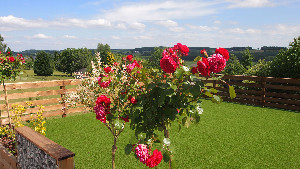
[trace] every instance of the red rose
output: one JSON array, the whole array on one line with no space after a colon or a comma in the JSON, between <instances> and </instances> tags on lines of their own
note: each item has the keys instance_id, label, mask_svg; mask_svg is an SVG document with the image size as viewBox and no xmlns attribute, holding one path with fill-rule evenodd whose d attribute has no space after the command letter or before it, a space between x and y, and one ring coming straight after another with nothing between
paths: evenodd
<instances>
[{"instance_id":1,"label":"red rose","mask_svg":"<svg viewBox=\"0 0 300 169\"><path fill-rule=\"evenodd\" d=\"M191 71L192 73L193 74L199 73L198 72L197 67L192 67Z\"/></svg>"},{"instance_id":2,"label":"red rose","mask_svg":"<svg viewBox=\"0 0 300 169\"><path fill-rule=\"evenodd\" d=\"M164 72L169 73L174 73L177 67L177 65L175 61L170 57L168 56L164 56L160 61L160 66Z\"/></svg>"},{"instance_id":3,"label":"red rose","mask_svg":"<svg viewBox=\"0 0 300 169\"><path fill-rule=\"evenodd\" d=\"M97 106L99 104L103 104L104 103L106 107L109 107L111 103L110 98L108 98L104 95L102 95L98 97L96 101Z\"/></svg>"},{"instance_id":4,"label":"red rose","mask_svg":"<svg viewBox=\"0 0 300 169\"><path fill-rule=\"evenodd\" d=\"M222 48L217 48L215 51L216 54L221 54L226 60L227 62L229 58L230 58L229 53L226 49Z\"/></svg>"},{"instance_id":5,"label":"red rose","mask_svg":"<svg viewBox=\"0 0 300 169\"><path fill-rule=\"evenodd\" d=\"M177 43L177 46L181 53L186 56L188 55L189 49L186 45L182 45L181 43Z\"/></svg>"},{"instance_id":6,"label":"red rose","mask_svg":"<svg viewBox=\"0 0 300 169\"><path fill-rule=\"evenodd\" d=\"M129 61L132 61L133 56L131 55L129 55L125 58Z\"/></svg>"},{"instance_id":7,"label":"red rose","mask_svg":"<svg viewBox=\"0 0 300 169\"><path fill-rule=\"evenodd\" d=\"M152 155L151 156L147 158L146 165L147 166L150 168L155 167L160 163L163 157L161 153L161 151L158 151L157 149L155 150L154 150Z\"/></svg>"},{"instance_id":8,"label":"red rose","mask_svg":"<svg viewBox=\"0 0 300 169\"><path fill-rule=\"evenodd\" d=\"M15 60L15 58L13 57L9 57L9 61L12 62L16 61Z\"/></svg>"},{"instance_id":9,"label":"red rose","mask_svg":"<svg viewBox=\"0 0 300 169\"><path fill-rule=\"evenodd\" d=\"M108 73L112 70L111 69L110 67L106 67L105 69L104 67L104 71L107 73Z\"/></svg>"},{"instance_id":10,"label":"red rose","mask_svg":"<svg viewBox=\"0 0 300 169\"><path fill-rule=\"evenodd\" d=\"M213 54L212 56L207 58L207 61L210 67L211 68L209 68L211 72L218 73L222 71L225 67L226 65L226 61L225 59L222 55L218 54Z\"/></svg>"},{"instance_id":11,"label":"red rose","mask_svg":"<svg viewBox=\"0 0 300 169\"><path fill-rule=\"evenodd\" d=\"M132 104L136 104L137 102L137 101L133 96L132 98L131 96L130 101Z\"/></svg>"},{"instance_id":12,"label":"red rose","mask_svg":"<svg viewBox=\"0 0 300 169\"><path fill-rule=\"evenodd\" d=\"M125 122L129 122L129 118L128 115L125 117L121 117L121 120L122 118Z\"/></svg>"},{"instance_id":13,"label":"red rose","mask_svg":"<svg viewBox=\"0 0 300 169\"><path fill-rule=\"evenodd\" d=\"M210 66L206 58L202 58L202 61L198 61L197 64L197 68L199 73L204 76L210 76Z\"/></svg>"}]
</instances>

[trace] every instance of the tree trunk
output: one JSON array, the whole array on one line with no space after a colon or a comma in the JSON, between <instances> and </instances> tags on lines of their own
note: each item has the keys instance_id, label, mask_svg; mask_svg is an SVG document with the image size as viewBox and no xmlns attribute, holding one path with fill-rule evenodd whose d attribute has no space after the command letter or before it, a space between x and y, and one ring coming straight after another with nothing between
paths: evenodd
<instances>
[{"instance_id":1,"label":"tree trunk","mask_svg":"<svg viewBox=\"0 0 300 169\"><path fill-rule=\"evenodd\" d=\"M112 169L115 169L115 155L117 148L117 144L116 146L117 140L117 136L114 136L114 145L112 147Z\"/></svg>"},{"instance_id":2,"label":"tree trunk","mask_svg":"<svg viewBox=\"0 0 300 169\"><path fill-rule=\"evenodd\" d=\"M7 110L9 121L9 125L11 129L11 120L10 116L9 107L7 93L6 86L4 82L4 79L3 81L4 92L5 94L5 98Z\"/></svg>"},{"instance_id":3,"label":"tree trunk","mask_svg":"<svg viewBox=\"0 0 300 169\"><path fill-rule=\"evenodd\" d=\"M164 132L164 134L165 138L169 138L169 132L165 127ZM172 169L171 161L173 160L171 160L172 158L170 154L169 165L169 169Z\"/></svg>"}]
</instances>

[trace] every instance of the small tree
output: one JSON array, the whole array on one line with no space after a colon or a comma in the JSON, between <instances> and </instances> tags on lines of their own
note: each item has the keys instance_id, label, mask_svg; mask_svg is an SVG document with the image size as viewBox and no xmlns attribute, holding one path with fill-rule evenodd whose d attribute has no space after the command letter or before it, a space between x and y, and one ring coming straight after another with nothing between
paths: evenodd
<instances>
[{"instance_id":1,"label":"small tree","mask_svg":"<svg viewBox=\"0 0 300 169\"><path fill-rule=\"evenodd\" d=\"M51 65L51 60L49 54L45 53L47 52L42 51L38 53L35 59L34 64L34 73L38 75L39 76L51 76L53 73L53 67Z\"/></svg>"},{"instance_id":2,"label":"small tree","mask_svg":"<svg viewBox=\"0 0 300 169\"><path fill-rule=\"evenodd\" d=\"M98 43L97 48L97 50L96 51L100 53L101 59L101 61L105 64L103 65L108 64L109 64L109 60L106 58L109 58L109 54L111 54L111 50L109 45L107 44Z\"/></svg>"},{"instance_id":3,"label":"small tree","mask_svg":"<svg viewBox=\"0 0 300 169\"><path fill-rule=\"evenodd\" d=\"M300 78L300 35L298 38L294 38L294 41L290 43L289 48L285 50L281 50L277 56L275 57L270 66L271 71L271 75L275 77L283 77L296 78Z\"/></svg>"},{"instance_id":4,"label":"small tree","mask_svg":"<svg viewBox=\"0 0 300 169\"><path fill-rule=\"evenodd\" d=\"M54 56L56 61L56 69L59 71L64 72L72 76L73 73L79 70L79 69L86 68L91 60L92 56L92 53L86 48L74 49L76 48L68 48L64 50L58 55L57 54Z\"/></svg>"},{"instance_id":5,"label":"small tree","mask_svg":"<svg viewBox=\"0 0 300 169\"><path fill-rule=\"evenodd\" d=\"M267 62L264 60L259 60L256 64L249 68L244 74L250 76L261 76L265 77L270 76L270 66L271 62Z\"/></svg>"},{"instance_id":6,"label":"small tree","mask_svg":"<svg viewBox=\"0 0 300 169\"><path fill-rule=\"evenodd\" d=\"M0 52L5 52L7 45L8 44L3 43L4 39L1 35L0 33Z\"/></svg>"},{"instance_id":7,"label":"small tree","mask_svg":"<svg viewBox=\"0 0 300 169\"><path fill-rule=\"evenodd\" d=\"M231 56L226 64L226 65L225 69L220 73L231 75L242 75L245 71L245 69L234 54L231 54Z\"/></svg>"},{"instance_id":8,"label":"small tree","mask_svg":"<svg viewBox=\"0 0 300 169\"><path fill-rule=\"evenodd\" d=\"M153 54L152 52L150 59L149 57L148 67L153 68L158 68L156 69L160 68L160 60L162 56L162 54L164 50L164 48L159 47L155 47L154 50Z\"/></svg>"},{"instance_id":9,"label":"small tree","mask_svg":"<svg viewBox=\"0 0 300 169\"><path fill-rule=\"evenodd\" d=\"M241 63L243 66L243 67L247 69L251 67L253 63L253 59L254 59L248 48L244 50L242 54Z\"/></svg>"}]
</instances>

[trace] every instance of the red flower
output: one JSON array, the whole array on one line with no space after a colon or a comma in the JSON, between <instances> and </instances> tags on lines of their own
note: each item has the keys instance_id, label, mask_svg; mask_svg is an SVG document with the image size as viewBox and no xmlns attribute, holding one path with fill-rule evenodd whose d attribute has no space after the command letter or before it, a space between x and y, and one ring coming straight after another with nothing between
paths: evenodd
<instances>
[{"instance_id":1,"label":"red flower","mask_svg":"<svg viewBox=\"0 0 300 169\"><path fill-rule=\"evenodd\" d=\"M106 67L105 69L104 67L104 71L107 73L108 73L112 70L111 69L110 67Z\"/></svg>"},{"instance_id":2,"label":"red flower","mask_svg":"<svg viewBox=\"0 0 300 169\"><path fill-rule=\"evenodd\" d=\"M210 66L206 58L202 58L202 61L198 61L197 64L197 68L199 73L204 76L210 76Z\"/></svg>"},{"instance_id":3,"label":"red flower","mask_svg":"<svg viewBox=\"0 0 300 169\"><path fill-rule=\"evenodd\" d=\"M217 48L215 51L216 54L221 54L226 60L227 62L229 58L230 58L229 53L226 49L222 48Z\"/></svg>"},{"instance_id":4,"label":"red flower","mask_svg":"<svg viewBox=\"0 0 300 169\"><path fill-rule=\"evenodd\" d=\"M108 107L109 107L111 103L110 98L108 98L104 95L102 95L98 97L96 101L96 104L103 104L103 102L105 106Z\"/></svg>"},{"instance_id":5,"label":"red flower","mask_svg":"<svg viewBox=\"0 0 300 169\"><path fill-rule=\"evenodd\" d=\"M8 55L10 55L10 52L7 52Z\"/></svg>"},{"instance_id":6,"label":"red flower","mask_svg":"<svg viewBox=\"0 0 300 169\"><path fill-rule=\"evenodd\" d=\"M146 165L147 166L150 168L155 167L160 163L163 157L161 153L161 151L158 151L157 149L153 151L153 155L151 155L151 156L147 158Z\"/></svg>"},{"instance_id":7,"label":"red flower","mask_svg":"<svg viewBox=\"0 0 300 169\"><path fill-rule=\"evenodd\" d=\"M133 96L132 98L131 96L130 101L132 104L136 104L137 102L137 101Z\"/></svg>"},{"instance_id":8,"label":"red flower","mask_svg":"<svg viewBox=\"0 0 300 169\"><path fill-rule=\"evenodd\" d=\"M129 61L132 61L133 56L131 55L129 55L125 58Z\"/></svg>"},{"instance_id":9,"label":"red flower","mask_svg":"<svg viewBox=\"0 0 300 169\"><path fill-rule=\"evenodd\" d=\"M99 87L106 88L110 85L111 80L108 80L104 82L102 82L102 77L98 77L98 84L101 86ZM104 77L108 77L108 75L103 75Z\"/></svg>"},{"instance_id":10,"label":"red flower","mask_svg":"<svg viewBox=\"0 0 300 169\"><path fill-rule=\"evenodd\" d=\"M177 43L177 47L175 47L176 45L173 47L175 48L179 47L178 48L183 55L187 56L188 55L189 49L186 45L182 45L181 43Z\"/></svg>"},{"instance_id":11,"label":"red flower","mask_svg":"<svg viewBox=\"0 0 300 169\"><path fill-rule=\"evenodd\" d=\"M193 74L199 73L198 72L197 67L192 67L191 71L192 73Z\"/></svg>"},{"instance_id":12,"label":"red flower","mask_svg":"<svg viewBox=\"0 0 300 169\"><path fill-rule=\"evenodd\" d=\"M164 56L160 61L160 66L164 72L169 73L174 73L177 67L177 65L175 61L170 57L168 56Z\"/></svg>"},{"instance_id":13,"label":"red flower","mask_svg":"<svg viewBox=\"0 0 300 169\"><path fill-rule=\"evenodd\" d=\"M125 117L121 117L125 122L129 122L129 118L128 115Z\"/></svg>"},{"instance_id":14,"label":"red flower","mask_svg":"<svg viewBox=\"0 0 300 169\"><path fill-rule=\"evenodd\" d=\"M15 58L13 57L9 57L9 61L12 62L16 61L15 60Z\"/></svg>"},{"instance_id":15,"label":"red flower","mask_svg":"<svg viewBox=\"0 0 300 169\"><path fill-rule=\"evenodd\" d=\"M207 58L207 60L210 66L210 71L215 73L219 73L220 72L224 69L226 65L226 61L224 57L222 55L218 54L213 54L212 56Z\"/></svg>"},{"instance_id":16,"label":"red flower","mask_svg":"<svg viewBox=\"0 0 300 169\"><path fill-rule=\"evenodd\" d=\"M132 70L136 67L140 68L141 67L137 61L135 60L134 59L133 63L127 65L127 72L130 73L131 73Z\"/></svg>"}]
</instances>

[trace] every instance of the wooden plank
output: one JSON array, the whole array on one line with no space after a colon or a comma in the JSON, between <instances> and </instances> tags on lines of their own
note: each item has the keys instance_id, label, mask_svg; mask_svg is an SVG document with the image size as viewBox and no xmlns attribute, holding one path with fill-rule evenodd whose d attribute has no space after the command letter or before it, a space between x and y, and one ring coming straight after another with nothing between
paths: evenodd
<instances>
[{"instance_id":1,"label":"wooden plank","mask_svg":"<svg viewBox=\"0 0 300 169\"><path fill-rule=\"evenodd\" d=\"M236 98L247 99L261 100L261 96L248 95L240 94L236 94ZM220 92L216 94L219 95L229 97L229 93L225 92Z\"/></svg>"},{"instance_id":2,"label":"wooden plank","mask_svg":"<svg viewBox=\"0 0 300 169\"><path fill-rule=\"evenodd\" d=\"M289 86L277 85L267 84L266 83L265 88L274 89L287 90L296 91L300 91L300 86Z\"/></svg>"},{"instance_id":3,"label":"wooden plank","mask_svg":"<svg viewBox=\"0 0 300 169\"><path fill-rule=\"evenodd\" d=\"M266 96L269 97L276 97L290 99L296 99L300 100L300 94L294 94L282 93L270 92L266 92Z\"/></svg>"},{"instance_id":4,"label":"wooden plank","mask_svg":"<svg viewBox=\"0 0 300 169\"><path fill-rule=\"evenodd\" d=\"M8 98L9 100L14 99L19 99L24 98L35 97L44 96L57 95L61 94L65 92L65 90L47 90L49 91L44 91L30 92L18 93L8 94ZM4 100L5 99L1 97L0 100Z\"/></svg>"},{"instance_id":5,"label":"wooden plank","mask_svg":"<svg viewBox=\"0 0 300 169\"><path fill-rule=\"evenodd\" d=\"M261 77L255 76L251 76L237 75L225 75L221 78L223 79L227 79L238 80L243 80L256 81L260 81Z\"/></svg>"},{"instance_id":6,"label":"wooden plank","mask_svg":"<svg viewBox=\"0 0 300 169\"><path fill-rule=\"evenodd\" d=\"M22 127L19 127L15 129L16 132L21 135L34 144L40 149L42 150L54 158L59 161L69 158L73 157L76 155L74 153L58 144L42 135L36 132L30 128L26 126Z\"/></svg>"},{"instance_id":7,"label":"wooden plank","mask_svg":"<svg viewBox=\"0 0 300 169\"><path fill-rule=\"evenodd\" d=\"M227 83L231 85L241 86L248 87L261 88L261 84L253 83L246 83L240 82L228 81ZM217 81L217 84L225 84L223 82L219 81Z\"/></svg>"},{"instance_id":8,"label":"wooden plank","mask_svg":"<svg viewBox=\"0 0 300 169\"><path fill-rule=\"evenodd\" d=\"M224 101L233 102L241 103L246 104L255 105L259 105L262 103L260 101L254 100L243 99L237 98L231 99L228 97L222 97Z\"/></svg>"},{"instance_id":9,"label":"wooden plank","mask_svg":"<svg viewBox=\"0 0 300 169\"><path fill-rule=\"evenodd\" d=\"M77 108L72 108L68 109L68 110L67 114L79 112L89 112L89 109L84 107L79 107Z\"/></svg>"},{"instance_id":10,"label":"wooden plank","mask_svg":"<svg viewBox=\"0 0 300 169\"><path fill-rule=\"evenodd\" d=\"M28 101L31 102L33 103L33 106L42 105L46 105L48 104L59 103L61 100L60 96L59 98L45 99L40 100ZM14 103L15 104L22 105L26 107L27 106L25 102L17 102L13 103L10 103L9 105L10 109ZM6 110L6 105L4 104L0 104L0 110Z\"/></svg>"},{"instance_id":11,"label":"wooden plank","mask_svg":"<svg viewBox=\"0 0 300 169\"><path fill-rule=\"evenodd\" d=\"M239 89L235 89L236 94L237 93L245 94L260 95L261 95L261 91L259 90L260 91L256 90L249 90ZM228 88L216 87L215 88L215 89L225 92L229 92L229 89Z\"/></svg>"},{"instance_id":12,"label":"wooden plank","mask_svg":"<svg viewBox=\"0 0 300 169\"><path fill-rule=\"evenodd\" d=\"M292 110L300 111L300 106L293 106L289 105L279 104L267 102L266 101L265 106L277 108L283 109Z\"/></svg>"},{"instance_id":13,"label":"wooden plank","mask_svg":"<svg viewBox=\"0 0 300 169\"><path fill-rule=\"evenodd\" d=\"M15 156L7 151L5 147L1 144L0 145L0 162L1 160L3 164L3 165L7 167L8 165L10 168L17 169L17 160ZM4 160L6 163L7 164L3 163L3 162Z\"/></svg>"},{"instance_id":14,"label":"wooden plank","mask_svg":"<svg viewBox=\"0 0 300 169\"><path fill-rule=\"evenodd\" d=\"M74 159L72 156L71 158L69 158L62 160L58 161L58 168L61 169L74 169L75 168Z\"/></svg>"},{"instance_id":15,"label":"wooden plank","mask_svg":"<svg viewBox=\"0 0 300 169\"><path fill-rule=\"evenodd\" d=\"M288 78L278 78L270 77L266 77L264 78L266 82L270 82L281 83L296 84L300 84L300 79Z\"/></svg>"},{"instance_id":16,"label":"wooden plank","mask_svg":"<svg viewBox=\"0 0 300 169\"><path fill-rule=\"evenodd\" d=\"M7 83L6 86L7 86L7 90L22 89L40 88L46 87L50 87L66 85L76 85L80 83L80 79L69 79L67 80L61 80L45 81L27 82L11 83ZM3 86L0 86L0 90L3 90Z\"/></svg>"},{"instance_id":17,"label":"wooden plank","mask_svg":"<svg viewBox=\"0 0 300 169\"><path fill-rule=\"evenodd\" d=\"M295 105L299 105L300 107L300 99L299 101L295 100L286 99L278 98L274 98L266 97L265 100L271 102L273 102L281 104L281 103L284 104Z\"/></svg>"}]
</instances>

